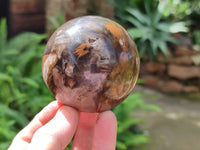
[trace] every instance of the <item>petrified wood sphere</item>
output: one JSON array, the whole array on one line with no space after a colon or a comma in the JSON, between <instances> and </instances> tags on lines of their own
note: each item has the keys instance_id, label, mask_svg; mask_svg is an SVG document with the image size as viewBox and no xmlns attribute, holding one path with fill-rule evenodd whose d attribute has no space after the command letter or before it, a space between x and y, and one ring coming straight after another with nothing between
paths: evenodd
<instances>
[{"instance_id":1,"label":"petrified wood sphere","mask_svg":"<svg viewBox=\"0 0 200 150\"><path fill-rule=\"evenodd\" d=\"M137 80L139 69L139 59L137 50L135 45L128 34L122 26L106 18L94 16L85 16L69 21L56 30L49 40L46 47L43 55L42 72L45 83L55 96L57 100L66 105L74 107L80 111L89 112L100 112L111 109L122 102L131 92Z\"/></svg>"}]
</instances>

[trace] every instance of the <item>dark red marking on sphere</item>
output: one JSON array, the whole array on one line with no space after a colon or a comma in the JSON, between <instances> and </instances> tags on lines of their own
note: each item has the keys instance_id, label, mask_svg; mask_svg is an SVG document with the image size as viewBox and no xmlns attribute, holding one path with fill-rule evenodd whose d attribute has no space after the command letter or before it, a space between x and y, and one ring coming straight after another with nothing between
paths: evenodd
<instances>
[{"instance_id":1,"label":"dark red marking on sphere","mask_svg":"<svg viewBox=\"0 0 200 150\"><path fill-rule=\"evenodd\" d=\"M80 111L89 112L102 112L110 109L121 103L131 92L136 82L139 71L139 59L137 50L135 45L128 34L123 27L113 21L102 17L94 16L85 16L69 21L56 30L49 40L44 52L42 66L42 71L44 80L48 87L53 93L58 101L62 102L64 104L74 107Z\"/></svg>"}]
</instances>

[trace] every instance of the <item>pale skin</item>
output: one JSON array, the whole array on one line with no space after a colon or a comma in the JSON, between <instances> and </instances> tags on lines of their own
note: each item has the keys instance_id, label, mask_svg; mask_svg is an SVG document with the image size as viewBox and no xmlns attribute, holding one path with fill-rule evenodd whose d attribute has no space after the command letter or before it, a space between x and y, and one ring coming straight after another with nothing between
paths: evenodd
<instances>
[{"instance_id":1,"label":"pale skin","mask_svg":"<svg viewBox=\"0 0 200 150\"><path fill-rule=\"evenodd\" d=\"M74 135L73 143L71 149L72 150L115 150L116 141L117 125L117 121L115 115L111 111L107 111L100 113L91 113L79 112L75 109L71 107L62 104L56 101L53 101L45 107L42 111L38 113L30 123L23 129L19 132L13 140L8 150L54 150L64 150L67 146L71 140Z\"/></svg>"}]
</instances>

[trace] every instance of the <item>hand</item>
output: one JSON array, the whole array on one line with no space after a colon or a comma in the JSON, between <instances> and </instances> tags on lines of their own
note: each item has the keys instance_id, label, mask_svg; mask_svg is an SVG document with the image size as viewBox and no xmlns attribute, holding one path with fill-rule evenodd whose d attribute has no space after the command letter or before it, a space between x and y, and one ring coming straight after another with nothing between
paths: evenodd
<instances>
[{"instance_id":1,"label":"hand","mask_svg":"<svg viewBox=\"0 0 200 150\"><path fill-rule=\"evenodd\" d=\"M78 111L71 107L62 104L56 101L53 101L48 105L39 113L35 116L33 120L21 131L17 134L9 148L9 150L64 150L67 146L71 140L74 135L74 138L71 150L114 150L115 148L116 140L117 122L114 114L110 111L99 113L88 113L80 112L80 116Z\"/></svg>"}]
</instances>

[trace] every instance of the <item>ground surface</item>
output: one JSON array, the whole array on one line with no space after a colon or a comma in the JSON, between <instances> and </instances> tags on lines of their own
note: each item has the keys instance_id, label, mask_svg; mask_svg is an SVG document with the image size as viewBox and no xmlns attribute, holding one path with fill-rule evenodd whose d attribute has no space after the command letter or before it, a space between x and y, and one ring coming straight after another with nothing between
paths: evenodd
<instances>
[{"instance_id":1,"label":"ground surface","mask_svg":"<svg viewBox=\"0 0 200 150\"><path fill-rule=\"evenodd\" d=\"M148 121L139 126L148 133L150 137L150 141L149 144L143 145L137 150L200 150L200 101L194 101L188 100L184 98L179 98L172 96L167 95L148 89L143 87L137 86L134 91L139 91L143 93L144 97L146 103L154 104L160 107L164 111L160 114L151 112L145 114L141 114L138 110L134 115L141 118L143 118Z\"/></svg>"}]
</instances>

